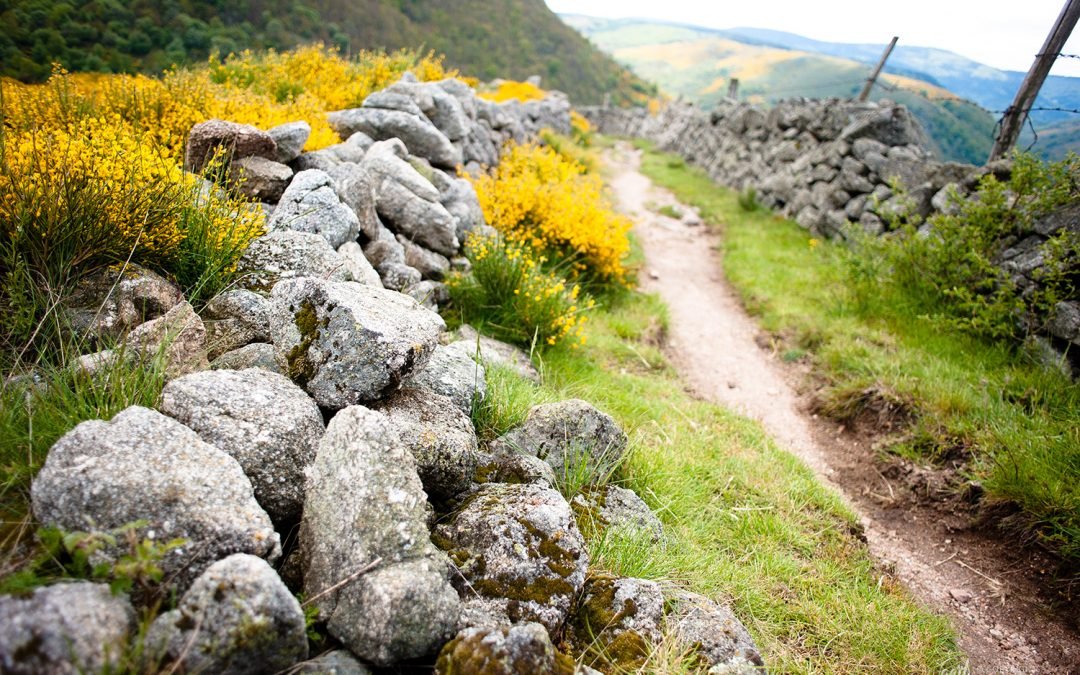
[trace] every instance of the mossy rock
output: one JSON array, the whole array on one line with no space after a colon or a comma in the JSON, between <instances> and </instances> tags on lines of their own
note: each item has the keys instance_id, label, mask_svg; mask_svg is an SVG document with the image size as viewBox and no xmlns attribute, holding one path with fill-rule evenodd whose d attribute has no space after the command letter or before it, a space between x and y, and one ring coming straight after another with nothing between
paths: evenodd
<instances>
[{"instance_id":1,"label":"mossy rock","mask_svg":"<svg viewBox=\"0 0 1080 675\"><path fill-rule=\"evenodd\" d=\"M581 653L585 661L604 672L629 672L637 670L644 664L654 645L660 643L664 604L662 592L657 582L638 579L620 578L607 574L598 574L588 579L571 624L570 637L576 651Z\"/></svg>"}]
</instances>

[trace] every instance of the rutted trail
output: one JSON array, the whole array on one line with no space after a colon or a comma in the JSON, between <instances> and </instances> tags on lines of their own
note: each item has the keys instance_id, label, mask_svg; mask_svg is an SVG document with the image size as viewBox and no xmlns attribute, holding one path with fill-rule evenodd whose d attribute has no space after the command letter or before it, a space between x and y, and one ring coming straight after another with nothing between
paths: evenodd
<instances>
[{"instance_id":1,"label":"rutted trail","mask_svg":"<svg viewBox=\"0 0 1080 675\"><path fill-rule=\"evenodd\" d=\"M963 535L950 538L942 524L927 522L897 509L887 514L859 499L860 486L843 479L855 453L868 459L870 453L847 447L827 427L811 418L780 364L757 344L758 328L724 278L716 251L717 237L701 225L656 214L649 207L679 204L672 194L655 186L638 171L641 153L622 143L607 155L611 183L619 208L633 219L648 261L641 277L644 290L659 294L669 307L671 322L667 351L679 371L696 393L761 422L778 443L804 460L827 483L839 491L860 516L871 552L886 573L897 577L921 602L951 617L960 637L960 646L969 659L972 673L1080 673L1080 640L1073 631L1045 613L1033 599L1029 580L1013 580L1004 560L987 574L989 560L970 558ZM978 561L976 565L960 564L965 558Z\"/></svg>"}]
</instances>

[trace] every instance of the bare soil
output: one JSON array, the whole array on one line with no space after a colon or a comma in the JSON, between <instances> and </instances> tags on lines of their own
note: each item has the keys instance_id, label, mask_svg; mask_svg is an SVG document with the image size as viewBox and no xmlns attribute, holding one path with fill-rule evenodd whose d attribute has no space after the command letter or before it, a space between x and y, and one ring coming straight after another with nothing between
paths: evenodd
<instances>
[{"instance_id":1,"label":"bare soil","mask_svg":"<svg viewBox=\"0 0 1080 675\"><path fill-rule=\"evenodd\" d=\"M777 442L804 460L829 485L840 492L861 519L868 546L882 573L899 579L919 603L951 618L973 674L1080 674L1080 603L1049 582L1057 567L1051 558L986 524L974 504L980 496L977 485L963 485L958 471L917 465L880 453L877 446L894 424L902 424L903 411L882 407L842 424L815 413L817 400L808 367L781 362L775 340L756 325L724 278L717 248L720 239L692 216L674 220L659 213L666 204L692 215L671 193L655 186L638 171L641 152L622 142L606 156L612 189L620 209L633 219L647 258L640 282L645 291L658 293L669 306L671 323L665 350L694 393L760 421Z\"/></svg>"}]
</instances>

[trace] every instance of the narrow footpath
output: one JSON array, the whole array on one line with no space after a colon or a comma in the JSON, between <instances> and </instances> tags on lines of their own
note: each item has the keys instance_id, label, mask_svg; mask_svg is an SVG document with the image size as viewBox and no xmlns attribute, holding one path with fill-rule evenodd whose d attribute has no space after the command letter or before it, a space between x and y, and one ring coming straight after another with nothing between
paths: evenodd
<instances>
[{"instance_id":1,"label":"narrow footpath","mask_svg":"<svg viewBox=\"0 0 1080 675\"><path fill-rule=\"evenodd\" d=\"M624 142L605 156L610 173L609 180L619 209L633 219L647 258L640 277L644 291L657 293L669 307L671 323L666 349L675 366L695 393L759 421L778 443L804 460L822 480L840 492L862 521L869 548L884 574L894 575L922 604L951 617L973 674L1080 674L1080 636L1037 602L1038 590L1033 582L993 550L1008 544L982 541L930 517L899 508L886 508L872 498L874 491L892 492L893 487L885 476L872 488L866 485L866 474L877 475L871 450L833 425L808 413L809 403L795 388L801 376L759 345L762 333L725 280L717 251L718 237L690 219L677 220L658 214L658 208L668 204L687 211L671 193L655 186L639 171L641 152Z\"/></svg>"}]
</instances>

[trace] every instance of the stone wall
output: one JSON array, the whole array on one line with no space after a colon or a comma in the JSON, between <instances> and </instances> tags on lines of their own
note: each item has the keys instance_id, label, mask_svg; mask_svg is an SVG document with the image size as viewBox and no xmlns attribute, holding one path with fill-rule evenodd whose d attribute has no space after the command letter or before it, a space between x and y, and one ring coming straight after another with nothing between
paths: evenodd
<instances>
[{"instance_id":1,"label":"stone wall","mask_svg":"<svg viewBox=\"0 0 1080 675\"><path fill-rule=\"evenodd\" d=\"M674 152L707 172L714 181L738 190L754 189L759 203L793 219L809 231L831 238L843 238L853 223L874 235L887 231L891 214L913 213L923 219L950 208L950 189L963 198L973 194L981 178L991 172L1004 181L1012 174L1009 160L982 167L936 161L927 149L927 135L905 107L887 101L859 103L840 99L792 99L767 110L744 102L727 102L708 112L685 103L673 103L654 116L641 109L587 108L580 110L603 134L649 139L663 151ZM1066 228L1080 234L1080 206L1073 205L1037 222L1031 231L1021 232L1003 243L1000 262L1025 293L1039 283L1046 241ZM1080 347L1080 298L1070 297L1059 304L1048 328L1059 347ZM896 185L903 186L904 195L895 194Z\"/></svg>"}]
</instances>

